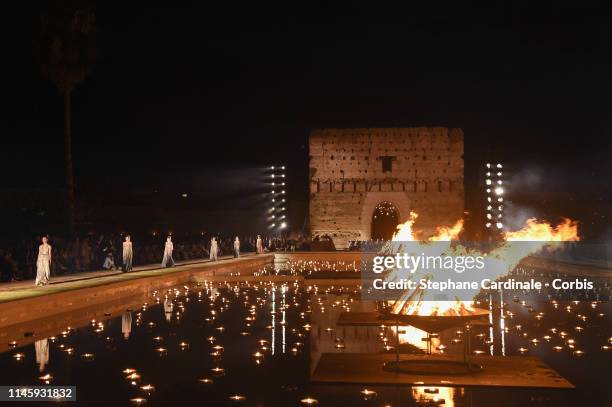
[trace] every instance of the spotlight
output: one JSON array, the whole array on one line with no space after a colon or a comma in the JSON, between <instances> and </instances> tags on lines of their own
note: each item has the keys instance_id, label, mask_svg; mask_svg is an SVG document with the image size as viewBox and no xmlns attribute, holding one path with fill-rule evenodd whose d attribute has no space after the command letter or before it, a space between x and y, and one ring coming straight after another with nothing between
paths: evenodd
<instances>
[{"instance_id":1,"label":"spotlight","mask_svg":"<svg viewBox=\"0 0 612 407\"><path fill-rule=\"evenodd\" d=\"M274 178L275 178L275 174L272 174L271 177Z\"/></svg>"},{"instance_id":2,"label":"spotlight","mask_svg":"<svg viewBox=\"0 0 612 407\"><path fill-rule=\"evenodd\" d=\"M275 215L272 215L271 218L274 219L275 217Z\"/></svg>"},{"instance_id":3,"label":"spotlight","mask_svg":"<svg viewBox=\"0 0 612 407\"><path fill-rule=\"evenodd\" d=\"M486 185L491 185L491 180L490 179L486 179Z\"/></svg>"},{"instance_id":4,"label":"spotlight","mask_svg":"<svg viewBox=\"0 0 612 407\"><path fill-rule=\"evenodd\" d=\"M489 222L487 222L486 225L487 228L490 228L491 227L491 223Z\"/></svg>"},{"instance_id":5,"label":"spotlight","mask_svg":"<svg viewBox=\"0 0 612 407\"><path fill-rule=\"evenodd\" d=\"M282 190L282 194L285 194L285 190Z\"/></svg>"},{"instance_id":6,"label":"spotlight","mask_svg":"<svg viewBox=\"0 0 612 407\"><path fill-rule=\"evenodd\" d=\"M271 227L275 227L275 223L273 223L272 222Z\"/></svg>"},{"instance_id":7,"label":"spotlight","mask_svg":"<svg viewBox=\"0 0 612 407\"><path fill-rule=\"evenodd\" d=\"M495 193L498 195L502 195L504 192L503 188L501 187L496 187L495 189Z\"/></svg>"},{"instance_id":8,"label":"spotlight","mask_svg":"<svg viewBox=\"0 0 612 407\"><path fill-rule=\"evenodd\" d=\"M281 182L283 183L280 185L285 186L285 182Z\"/></svg>"},{"instance_id":9,"label":"spotlight","mask_svg":"<svg viewBox=\"0 0 612 407\"><path fill-rule=\"evenodd\" d=\"M285 209L285 207L282 207L283 212Z\"/></svg>"},{"instance_id":10,"label":"spotlight","mask_svg":"<svg viewBox=\"0 0 612 407\"><path fill-rule=\"evenodd\" d=\"M285 174L282 174L282 178L285 178Z\"/></svg>"},{"instance_id":11,"label":"spotlight","mask_svg":"<svg viewBox=\"0 0 612 407\"><path fill-rule=\"evenodd\" d=\"M285 202L285 199L283 197L282 202Z\"/></svg>"},{"instance_id":12,"label":"spotlight","mask_svg":"<svg viewBox=\"0 0 612 407\"><path fill-rule=\"evenodd\" d=\"M285 166L282 166L281 169L284 170L285 170Z\"/></svg>"},{"instance_id":13,"label":"spotlight","mask_svg":"<svg viewBox=\"0 0 612 407\"><path fill-rule=\"evenodd\" d=\"M498 163L497 166L497 168L504 168L501 166L503 165Z\"/></svg>"},{"instance_id":14,"label":"spotlight","mask_svg":"<svg viewBox=\"0 0 612 407\"><path fill-rule=\"evenodd\" d=\"M491 164L489 163L487 163L486 166L487 168L491 168Z\"/></svg>"},{"instance_id":15,"label":"spotlight","mask_svg":"<svg viewBox=\"0 0 612 407\"><path fill-rule=\"evenodd\" d=\"M275 166L273 166L269 167L273 170L275 169Z\"/></svg>"},{"instance_id":16,"label":"spotlight","mask_svg":"<svg viewBox=\"0 0 612 407\"><path fill-rule=\"evenodd\" d=\"M273 187L275 184L275 182L272 182Z\"/></svg>"},{"instance_id":17,"label":"spotlight","mask_svg":"<svg viewBox=\"0 0 612 407\"><path fill-rule=\"evenodd\" d=\"M280 226L280 228L285 228L287 226L286 223L287 222L282 222Z\"/></svg>"},{"instance_id":18,"label":"spotlight","mask_svg":"<svg viewBox=\"0 0 612 407\"><path fill-rule=\"evenodd\" d=\"M275 202L275 200L276 199L272 198L272 202Z\"/></svg>"},{"instance_id":19,"label":"spotlight","mask_svg":"<svg viewBox=\"0 0 612 407\"><path fill-rule=\"evenodd\" d=\"M501 222L497 222L496 225L497 228L500 229L504 226L503 225Z\"/></svg>"}]
</instances>

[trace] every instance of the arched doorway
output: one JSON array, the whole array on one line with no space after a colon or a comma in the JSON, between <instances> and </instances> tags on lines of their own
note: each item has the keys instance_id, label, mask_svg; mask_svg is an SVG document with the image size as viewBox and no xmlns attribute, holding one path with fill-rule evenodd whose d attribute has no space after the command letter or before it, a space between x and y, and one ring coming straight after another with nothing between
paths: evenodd
<instances>
[{"instance_id":1,"label":"arched doorway","mask_svg":"<svg viewBox=\"0 0 612 407\"><path fill-rule=\"evenodd\" d=\"M395 232L399 221L399 212L395 205L387 201L383 201L376 205L372 214L371 231L371 238L375 240L378 239L390 240Z\"/></svg>"}]
</instances>

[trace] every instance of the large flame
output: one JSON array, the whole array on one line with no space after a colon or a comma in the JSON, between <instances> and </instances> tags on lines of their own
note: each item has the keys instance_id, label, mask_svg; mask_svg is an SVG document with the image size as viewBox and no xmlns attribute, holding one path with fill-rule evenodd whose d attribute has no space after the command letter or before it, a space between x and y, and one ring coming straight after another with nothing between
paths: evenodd
<instances>
[{"instance_id":1,"label":"large flame","mask_svg":"<svg viewBox=\"0 0 612 407\"><path fill-rule=\"evenodd\" d=\"M579 241L578 230L578 222L564 217L564 221L555 227L546 222L539 222L536 218L531 218L526 221L526 226L518 231L512 232L505 232L503 235L505 241L538 241L542 242Z\"/></svg>"},{"instance_id":2,"label":"large flame","mask_svg":"<svg viewBox=\"0 0 612 407\"><path fill-rule=\"evenodd\" d=\"M420 251L433 255L445 255L458 256L463 255L482 256L486 257L486 277L493 280L505 275L515 268L522 259L546 247L551 250L555 250L560 246L553 246L550 242L565 242L578 241L578 222L566 218L558 226L553 226L549 223L532 218L527 220L525 226L519 230L505 232L501 235L503 240L498 247L486 253L467 248L460 244L452 245L452 241L456 241L463 228L463 220L459 220L451 227L441 226L436 228L436 234L425 239L416 238L423 234L413 228L419 214L411 211L409 220L398 226L392 242L417 242ZM411 315L430 315L445 316L468 315L474 312L472 302L459 300L451 301L438 301L426 300L425 293L418 289L411 292L403 292L397 300L390 303L392 313ZM449 242L445 245L438 243L433 247L429 246L429 242ZM390 251L397 251L401 246L392 245ZM528 242L530 243L513 244L509 242Z\"/></svg>"}]
</instances>

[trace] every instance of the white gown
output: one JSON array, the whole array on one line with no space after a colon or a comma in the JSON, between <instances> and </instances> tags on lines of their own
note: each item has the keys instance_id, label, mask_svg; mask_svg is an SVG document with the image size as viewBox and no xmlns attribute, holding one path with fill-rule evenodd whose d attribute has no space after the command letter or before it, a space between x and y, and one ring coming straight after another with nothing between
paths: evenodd
<instances>
[{"instance_id":1,"label":"white gown","mask_svg":"<svg viewBox=\"0 0 612 407\"><path fill-rule=\"evenodd\" d=\"M258 254L262 254L263 252L263 245L262 240L261 238L257 238L256 243L256 253Z\"/></svg>"},{"instance_id":2,"label":"white gown","mask_svg":"<svg viewBox=\"0 0 612 407\"><path fill-rule=\"evenodd\" d=\"M210 254L210 260L215 261L217 260L218 252L218 245L216 239L215 241L211 241Z\"/></svg>"},{"instance_id":3,"label":"white gown","mask_svg":"<svg viewBox=\"0 0 612 407\"><path fill-rule=\"evenodd\" d=\"M132 267L132 259L133 257L132 244L131 240L130 242L124 241L123 244L123 270L127 272L131 271Z\"/></svg>"},{"instance_id":4,"label":"white gown","mask_svg":"<svg viewBox=\"0 0 612 407\"><path fill-rule=\"evenodd\" d=\"M41 244L39 247L39 251L37 261L37 272L35 284L36 286L40 285L44 285L48 284L50 276L51 249L51 246L47 244L48 245Z\"/></svg>"},{"instance_id":5,"label":"white gown","mask_svg":"<svg viewBox=\"0 0 612 407\"><path fill-rule=\"evenodd\" d=\"M162 262L162 267L171 267L175 265L172 255L173 249L173 243L170 241L166 241L163 259Z\"/></svg>"}]
</instances>

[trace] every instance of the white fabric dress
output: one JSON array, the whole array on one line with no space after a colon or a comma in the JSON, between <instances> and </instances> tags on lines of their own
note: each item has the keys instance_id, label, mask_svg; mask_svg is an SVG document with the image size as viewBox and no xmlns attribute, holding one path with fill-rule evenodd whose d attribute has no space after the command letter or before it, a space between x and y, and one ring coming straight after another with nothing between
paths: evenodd
<instances>
[{"instance_id":1,"label":"white fabric dress","mask_svg":"<svg viewBox=\"0 0 612 407\"><path fill-rule=\"evenodd\" d=\"M162 267L173 267L175 264L172 256L173 250L173 245L172 241L166 241L165 246L164 254L162 262Z\"/></svg>"},{"instance_id":2,"label":"white fabric dress","mask_svg":"<svg viewBox=\"0 0 612 407\"><path fill-rule=\"evenodd\" d=\"M133 256L132 243L131 241L124 241L123 244L123 249L122 253L123 259L123 269L126 273L127 272L131 271L132 267L132 260Z\"/></svg>"},{"instance_id":3,"label":"white fabric dress","mask_svg":"<svg viewBox=\"0 0 612 407\"><path fill-rule=\"evenodd\" d=\"M259 236L256 241L256 253L258 254L262 254L263 252L263 243L261 238Z\"/></svg>"},{"instance_id":4,"label":"white fabric dress","mask_svg":"<svg viewBox=\"0 0 612 407\"><path fill-rule=\"evenodd\" d=\"M50 276L51 250L51 246L47 244L41 244L39 247L39 251L37 261L37 273L35 283L36 286L40 285L44 285L48 284Z\"/></svg>"},{"instance_id":5,"label":"white fabric dress","mask_svg":"<svg viewBox=\"0 0 612 407\"><path fill-rule=\"evenodd\" d=\"M210 260L215 261L217 260L218 254L218 245L216 240L212 241L211 240L210 255Z\"/></svg>"}]
</instances>

